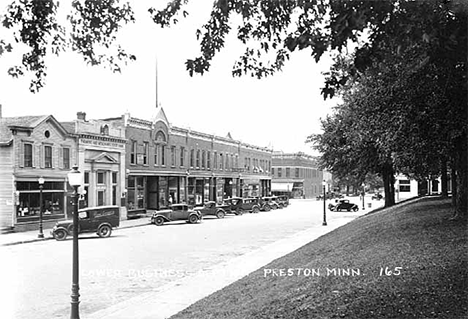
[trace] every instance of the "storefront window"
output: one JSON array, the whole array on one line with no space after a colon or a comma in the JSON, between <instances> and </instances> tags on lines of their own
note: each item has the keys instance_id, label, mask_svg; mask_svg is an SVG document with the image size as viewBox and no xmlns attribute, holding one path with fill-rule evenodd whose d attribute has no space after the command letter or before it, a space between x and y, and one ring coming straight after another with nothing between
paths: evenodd
<instances>
[{"instance_id":1,"label":"storefront window","mask_svg":"<svg viewBox=\"0 0 468 319\"><path fill-rule=\"evenodd\" d=\"M205 202L209 200L210 199L209 194L210 196L210 186L209 179L204 179L204 200Z\"/></svg>"},{"instance_id":2,"label":"storefront window","mask_svg":"<svg viewBox=\"0 0 468 319\"><path fill-rule=\"evenodd\" d=\"M224 187L225 179L223 178L217 178L216 181L216 200L219 204L220 203L223 201L224 197Z\"/></svg>"},{"instance_id":3,"label":"storefront window","mask_svg":"<svg viewBox=\"0 0 468 319\"><path fill-rule=\"evenodd\" d=\"M38 182L17 182L17 190L19 193L17 211L17 222L23 222L38 221L41 204L40 199L39 185ZM64 217L64 197L65 195L64 182L45 182L42 193L42 200L43 220L51 219L62 218Z\"/></svg>"},{"instance_id":4,"label":"storefront window","mask_svg":"<svg viewBox=\"0 0 468 319\"><path fill-rule=\"evenodd\" d=\"M159 193L158 197L159 201L159 205L160 209L162 208L166 208L169 204L167 197L168 179L167 177L159 177Z\"/></svg>"},{"instance_id":5,"label":"storefront window","mask_svg":"<svg viewBox=\"0 0 468 319\"><path fill-rule=\"evenodd\" d=\"M195 199L195 178L188 178L188 185L187 189L188 195L187 193L188 204L191 205L195 205L196 200Z\"/></svg>"},{"instance_id":6,"label":"storefront window","mask_svg":"<svg viewBox=\"0 0 468 319\"><path fill-rule=\"evenodd\" d=\"M179 177L169 177L169 182L168 180L169 186L169 204L177 203L178 193L178 181Z\"/></svg>"},{"instance_id":7,"label":"storefront window","mask_svg":"<svg viewBox=\"0 0 468 319\"><path fill-rule=\"evenodd\" d=\"M203 199L204 183L204 179L196 179L196 184L195 199L195 203L196 205L200 205L203 204Z\"/></svg>"},{"instance_id":8,"label":"storefront window","mask_svg":"<svg viewBox=\"0 0 468 319\"><path fill-rule=\"evenodd\" d=\"M186 191L185 193L186 187L186 179L181 177L180 180L180 190L179 188L180 196L180 202L183 203L187 202L186 195Z\"/></svg>"},{"instance_id":9,"label":"storefront window","mask_svg":"<svg viewBox=\"0 0 468 319\"><path fill-rule=\"evenodd\" d=\"M138 177L136 178L137 196L137 207L135 208L144 208L144 193L145 195L144 188L144 177Z\"/></svg>"}]
</instances>

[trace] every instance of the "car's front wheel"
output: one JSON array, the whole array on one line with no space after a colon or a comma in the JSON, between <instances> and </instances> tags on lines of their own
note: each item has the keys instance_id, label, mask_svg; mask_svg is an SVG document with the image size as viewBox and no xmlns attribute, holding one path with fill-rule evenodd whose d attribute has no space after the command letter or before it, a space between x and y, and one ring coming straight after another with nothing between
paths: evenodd
<instances>
[{"instance_id":1,"label":"car's front wheel","mask_svg":"<svg viewBox=\"0 0 468 319\"><path fill-rule=\"evenodd\" d=\"M254 208L253 206L252 213L259 213L260 210L259 207L255 206Z\"/></svg>"},{"instance_id":2,"label":"car's front wheel","mask_svg":"<svg viewBox=\"0 0 468 319\"><path fill-rule=\"evenodd\" d=\"M225 213L223 211L219 210L216 214L216 217L220 219L225 217Z\"/></svg>"},{"instance_id":3,"label":"car's front wheel","mask_svg":"<svg viewBox=\"0 0 468 319\"><path fill-rule=\"evenodd\" d=\"M264 211L270 211L271 209L269 205L265 205L264 207Z\"/></svg>"},{"instance_id":4,"label":"car's front wheel","mask_svg":"<svg viewBox=\"0 0 468 319\"><path fill-rule=\"evenodd\" d=\"M60 241L65 240L68 234L64 229L59 229L54 232L54 238L58 241Z\"/></svg>"},{"instance_id":5,"label":"car's front wheel","mask_svg":"<svg viewBox=\"0 0 468 319\"><path fill-rule=\"evenodd\" d=\"M163 225L164 221L164 218L160 216L159 216L157 217L156 217L154 221L155 225L159 226Z\"/></svg>"},{"instance_id":6,"label":"car's front wheel","mask_svg":"<svg viewBox=\"0 0 468 319\"><path fill-rule=\"evenodd\" d=\"M358 211L358 207L356 205L354 208L353 206L353 211L356 212Z\"/></svg>"},{"instance_id":7,"label":"car's front wheel","mask_svg":"<svg viewBox=\"0 0 468 319\"><path fill-rule=\"evenodd\" d=\"M190 217L189 215L189 223L193 224L197 223L198 219L199 218L195 215L191 215Z\"/></svg>"},{"instance_id":8,"label":"car's front wheel","mask_svg":"<svg viewBox=\"0 0 468 319\"><path fill-rule=\"evenodd\" d=\"M244 212L242 208L237 208L236 211L236 215L243 215Z\"/></svg>"},{"instance_id":9,"label":"car's front wheel","mask_svg":"<svg viewBox=\"0 0 468 319\"><path fill-rule=\"evenodd\" d=\"M98 236L102 238L105 238L110 236L112 232L112 227L111 227L108 225L103 225L99 227L98 232Z\"/></svg>"}]
</instances>

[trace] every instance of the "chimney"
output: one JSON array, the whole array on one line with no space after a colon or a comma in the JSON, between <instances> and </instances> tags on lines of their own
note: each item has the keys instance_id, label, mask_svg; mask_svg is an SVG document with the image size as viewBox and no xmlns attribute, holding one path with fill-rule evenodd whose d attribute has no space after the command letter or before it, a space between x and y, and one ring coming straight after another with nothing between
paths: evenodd
<instances>
[{"instance_id":1,"label":"chimney","mask_svg":"<svg viewBox=\"0 0 468 319\"><path fill-rule=\"evenodd\" d=\"M84 112L77 112L77 119L80 120L86 121L86 113Z\"/></svg>"}]
</instances>

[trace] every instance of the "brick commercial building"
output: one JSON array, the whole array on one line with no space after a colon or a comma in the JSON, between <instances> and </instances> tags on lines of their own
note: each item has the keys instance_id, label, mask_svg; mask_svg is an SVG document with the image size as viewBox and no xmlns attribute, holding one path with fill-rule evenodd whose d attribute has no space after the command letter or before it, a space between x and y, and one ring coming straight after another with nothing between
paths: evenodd
<instances>
[{"instance_id":1,"label":"brick commercial building","mask_svg":"<svg viewBox=\"0 0 468 319\"><path fill-rule=\"evenodd\" d=\"M126 159L126 206L130 214L134 211L159 209L167 207L170 203L180 203L185 202L191 205L199 205L208 200L220 202L226 197L243 196L265 196L270 193L271 181L270 175L272 150L248 144L232 139L229 133L226 138L177 127L170 124L163 109L161 107L153 121L134 118L126 114L119 118L112 118L104 120L115 126L125 130L127 142Z\"/></svg>"},{"instance_id":2,"label":"brick commercial building","mask_svg":"<svg viewBox=\"0 0 468 319\"><path fill-rule=\"evenodd\" d=\"M125 167L127 141L125 138L125 132L122 128L114 126L106 121L98 120L87 120L85 112L77 112L77 119L72 122L61 122L62 125L70 135L75 137L77 153L78 153L76 164L84 175L84 183L80 192L81 194L80 207L88 207L112 205L123 206L121 203L124 197L126 165ZM126 218L126 211L124 208L120 210L121 218Z\"/></svg>"},{"instance_id":3,"label":"brick commercial building","mask_svg":"<svg viewBox=\"0 0 468 319\"><path fill-rule=\"evenodd\" d=\"M325 178L330 185L331 183L331 177L317 168L317 158L301 152L295 153L274 152L272 155L272 184L271 189L272 193L277 195L286 194L293 198L314 198L322 193L322 183Z\"/></svg>"}]
</instances>

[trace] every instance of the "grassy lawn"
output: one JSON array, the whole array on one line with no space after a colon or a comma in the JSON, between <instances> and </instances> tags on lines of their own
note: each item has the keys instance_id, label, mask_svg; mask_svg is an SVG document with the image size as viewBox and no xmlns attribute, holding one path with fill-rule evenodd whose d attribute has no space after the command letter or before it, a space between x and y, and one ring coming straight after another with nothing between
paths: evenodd
<instances>
[{"instance_id":1,"label":"grassy lawn","mask_svg":"<svg viewBox=\"0 0 468 319\"><path fill-rule=\"evenodd\" d=\"M436 198L426 198L417 202L405 204L360 218L338 229L263 267L225 288L207 297L174 316L170 319L191 318L288 318L468 318L467 224L450 221L450 201ZM392 275L386 275L386 271L392 271Z\"/></svg>"}]
</instances>

